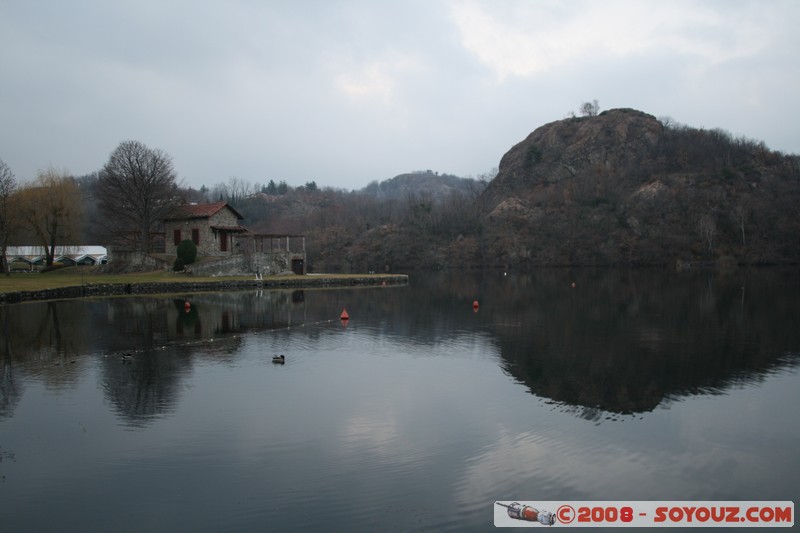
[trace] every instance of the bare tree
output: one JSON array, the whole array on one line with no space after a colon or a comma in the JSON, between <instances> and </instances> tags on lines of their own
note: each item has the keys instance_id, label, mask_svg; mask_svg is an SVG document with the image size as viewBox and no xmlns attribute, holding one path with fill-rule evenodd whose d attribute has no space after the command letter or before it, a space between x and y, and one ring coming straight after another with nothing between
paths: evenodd
<instances>
[{"instance_id":1,"label":"bare tree","mask_svg":"<svg viewBox=\"0 0 800 533\"><path fill-rule=\"evenodd\" d=\"M699 230L702 239L707 246L707 250L710 257L713 253L713 243L716 233L716 224L713 218L709 215L704 215L700 217L699 226Z\"/></svg>"},{"instance_id":2,"label":"bare tree","mask_svg":"<svg viewBox=\"0 0 800 533\"><path fill-rule=\"evenodd\" d=\"M229 196L228 200L234 203L240 203L255 192L256 188L252 183L234 176L229 178L228 185Z\"/></svg>"},{"instance_id":3,"label":"bare tree","mask_svg":"<svg viewBox=\"0 0 800 533\"><path fill-rule=\"evenodd\" d=\"M591 117L597 116L599 112L599 103L597 99L595 99L591 102L584 102L580 107L580 112L582 116Z\"/></svg>"},{"instance_id":4,"label":"bare tree","mask_svg":"<svg viewBox=\"0 0 800 533\"><path fill-rule=\"evenodd\" d=\"M218 183L212 187L210 195L214 201L225 201L235 204L239 204L257 192L259 187L248 181L231 175L227 183Z\"/></svg>"},{"instance_id":5,"label":"bare tree","mask_svg":"<svg viewBox=\"0 0 800 533\"><path fill-rule=\"evenodd\" d=\"M9 275L10 271L6 256L7 249L10 241L18 229L18 218L15 212L15 203L11 201L18 188L18 184L14 175L9 166L0 158L0 271Z\"/></svg>"},{"instance_id":6,"label":"bare tree","mask_svg":"<svg viewBox=\"0 0 800 533\"><path fill-rule=\"evenodd\" d=\"M151 251L152 233L156 231L163 219L167 217L180 202L178 187L171 157L161 150L149 148L141 142L129 140L121 143L111 154L108 161L100 172L96 193L97 200L112 242L146 253Z\"/></svg>"},{"instance_id":7,"label":"bare tree","mask_svg":"<svg viewBox=\"0 0 800 533\"><path fill-rule=\"evenodd\" d=\"M213 201L229 201L231 196L230 189L228 185L221 182L214 185L211 190L211 196Z\"/></svg>"},{"instance_id":8,"label":"bare tree","mask_svg":"<svg viewBox=\"0 0 800 533\"><path fill-rule=\"evenodd\" d=\"M75 181L68 173L50 168L39 172L34 183L22 189L18 196L21 211L35 239L44 248L46 266L51 266L54 262L56 246L67 243L74 244L80 233L83 216L82 203L79 188Z\"/></svg>"},{"instance_id":9,"label":"bare tree","mask_svg":"<svg viewBox=\"0 0 800 533\"><path fill-rule=\"evenodd\" d=\"M747 221L747 217L748 211L747 207L743 201L734 206L733 215L734 220L738 225L740 229L741 235L742 246L746 246L746 242L745 225Z\"/></svg>"}]
</instances>

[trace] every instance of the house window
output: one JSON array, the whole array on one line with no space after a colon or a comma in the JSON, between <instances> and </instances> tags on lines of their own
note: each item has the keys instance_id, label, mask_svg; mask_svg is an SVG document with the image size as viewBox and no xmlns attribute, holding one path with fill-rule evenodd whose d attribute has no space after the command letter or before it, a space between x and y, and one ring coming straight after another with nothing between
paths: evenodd
<instances>
[{"instance_id":1,"label":"house window","mask_svg":"<svg viewBox=\"0 0 800 533\"><path fill-rule=\"evenodd\" d=\"M176 245L176 246L180 243L181 239L181 230L179 229L175 229L174 232L174 245Z\"/></svg>"},{"instance_id":2,"label":"house window","mask_svg":"<svg viewBox=\"0 0 800 533\"><path fill-rule=\"evenodd\" d=\"M192 230L192 241L193 241L195 245L199 245L200 241L199 234L199 229L195 228L193 229Z\"/></svg>"}]
</instances>

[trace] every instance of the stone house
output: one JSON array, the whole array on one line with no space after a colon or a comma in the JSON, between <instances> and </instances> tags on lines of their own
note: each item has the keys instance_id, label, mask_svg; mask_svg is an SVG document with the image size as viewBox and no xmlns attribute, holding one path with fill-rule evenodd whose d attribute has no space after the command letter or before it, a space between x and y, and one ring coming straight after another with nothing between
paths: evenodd
<instances>
[{"instance_id":1,"label":"stone house","mask_svg":"<svg viewBox=\"0 0 800 533\"><path fill-rule=\"evenodd\" d=\"M204 204L192 204L182 205L174 215L164 220L165 242L165 254L176 255L177 247L182 240L192 240L197 247L198 256L229 256L235 254L235 236L246 233L247 229L238 223L245 218L233 208L225 202Z\"/></svg>"},{"instance_id":2,"label":"stone house","mask_svg":"<svg viewBox=\"0 0 800 533\"><path fill-rule=\"evenodd\" d=\"M192 264L191 269L197 275L235 275L251 273L258 275L267 275L291 272L302 275L306 273L305 236L299 235L256 234L239 224L244 217L225 202L204 204L189 204L180 206L175 214L163 220L165 239L165 254L176 257L178 244L183 240L191 239L197 247L198 257L204 257L208 260Z\"/></svg>"}]
</instances>

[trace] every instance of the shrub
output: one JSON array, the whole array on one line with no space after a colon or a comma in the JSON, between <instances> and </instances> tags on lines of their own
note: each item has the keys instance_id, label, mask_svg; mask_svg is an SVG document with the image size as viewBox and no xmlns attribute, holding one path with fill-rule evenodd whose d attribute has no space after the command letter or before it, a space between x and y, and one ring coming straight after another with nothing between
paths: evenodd
<instances>
[{"instance_id":1,"label":"shrub","mask_svg":"<svg viewBox=\"0 0 800 533\"><path fill-rule=\"evenodd\" d=\"M195 260L197 255L197 248L193 241L186 239L188 240L183 240L179 243L176 251L178 258L182 260L183 264L186 265L192 264Z\"/></svg>"},{"instance_id":2,"label":"shrub","mask_svg":"<svg viewBox=\"0 0 800 533\"><path fill-rule=\"evenodd\" d=\"M177 258L176 258L173 264L173 271L178 272L180 272L184 270L184 261L179 257Z\"/></svg>"},{"instance_id":3,"label":"shrub","mask_svg":"<svg viewBox=\"0 0 800 533\"><path fill-rule=\"evenodd\" d=\"M532 144L528 147L526 155L527 159L526 160L527 165L529 166L540 162L542 158L542 153L541 149L537 146Z\"/></svg>"}]
</instances>

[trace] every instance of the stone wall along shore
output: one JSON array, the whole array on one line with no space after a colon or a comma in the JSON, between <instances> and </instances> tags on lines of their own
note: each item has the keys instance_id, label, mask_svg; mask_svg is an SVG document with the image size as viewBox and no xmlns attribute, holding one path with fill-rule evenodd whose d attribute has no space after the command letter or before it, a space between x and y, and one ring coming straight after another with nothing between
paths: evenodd
<instances>
[{"instance_id":1,"label":"stone wall along shore","mask_svg":"<svg viewBox=\"0 0 800 533\"><path fill-rule=\"evenodd\" d=\"M30 301L53 300L89 297L128 295L163 294L194 292L218 292L257 289L312 288L327 288L361 286L400 285L408 283L408 275L381 275L334 277L301 276L276 279L253 280L199 281L136 283L89 284L48 289L36 291L24 291L0 293L0 304L9 304Z\"/></svg>"}]
</instances>

